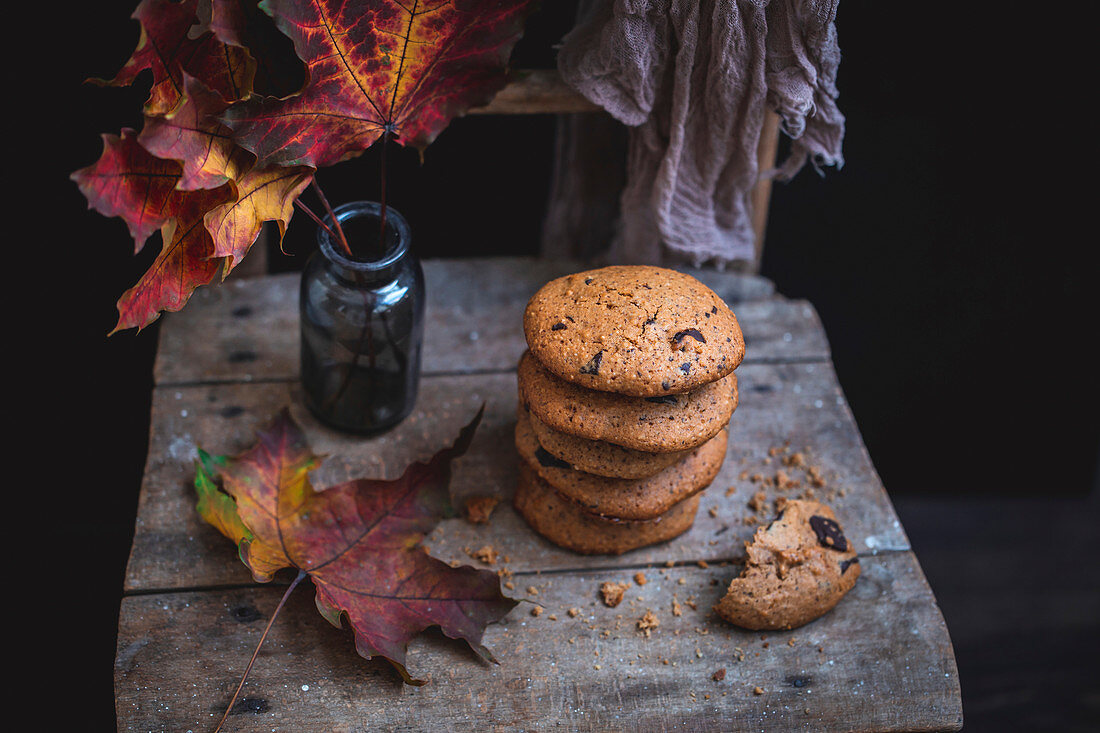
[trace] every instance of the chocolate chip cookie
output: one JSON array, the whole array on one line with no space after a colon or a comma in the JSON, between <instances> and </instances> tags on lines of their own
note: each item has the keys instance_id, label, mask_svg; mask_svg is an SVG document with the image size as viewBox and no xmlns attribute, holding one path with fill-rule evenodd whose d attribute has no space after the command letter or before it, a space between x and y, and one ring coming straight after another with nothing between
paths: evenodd
<instances>
[{"instance_id":1,"label":"chocolate chip cookie","mask_svg":"<svg viewBox=\"0 0 1100 733\"><path fill-rule=\"evenodd\" d=\"M668 510L674 505L703 490L712 482L723 462L726 450L726 432L722 431L708 442L691 452L682 460L649 477L641 479L614 479L581 472L549 453L541 446L527 416L521 413L517 421L515 436L517 450L532 470L560 494L575 502L587 512L620 519L639 520L652 519Z\"/></svg>"},{"instance_id":2,"label":"chocolate chip cookie","mask_svg":"<svg viewBox=\"0 0 1100 733\"><path fill-rule=\"evenodd\" d=\"M541 447L554 457L567 463L579 471L612 478L637 479L649 477L685 458L692 450L661 453L652 453L630 449L603 441L590 440L567 434L549 427L520 405L520 410L528 419Z\"/></svg>"},{"instance_id":3,"label":"chocolate chip cookie","mask_svg":"<svg viewBox=\"0 0 1100 733\"><path fill-rule=\"evenodd\" d=\"M521 358L517 372L520 402L537 418L555 430L586 439L607 442L635 450L649 452L672 452L693 449L714 437L729 421L738 400L736 374L731 374L688 393L648 397L634 397L587 389L556 377L526 351Z\"/></svg>"},{"instance_id":4,"label":"chocolate chip cookie","mask_svg":"<svg viewBox=\"0 0 1100 733\"><path fill-rule=\"evenodd\" d=\"M553 543L570 550L586 554L619 554L645 546L669 540L688 530L694 522L700 500L698 494L682 501L657 517L649 520L625 520L608 518L584 511L579 505L557 492L537 475L525 461L520 461L518 485L514 500L516 510L534 530Z\"/></svg>"},{"instance_id":5,"label":"chocolate chip cookie","mask_svg":"<svg viewBox=\"0 0 1100 733\"><path fill-rule=\"evenodd\" d=\"M742 573L732 581L726 594L715 607L717 614L737 626L754 630L795 628L815 619L832 609L854 585L860 573L859 561L854 548L845 536L831 509L821 503L805 500L787 501L775 521L757 530L752 540L746 544L747 560Z\"/></svg>"},{"instance_id":6,"label":"chocolate chip cookie","mask_svg":"<svg viewBox=\"0 0 1100 733\"><path fill-rule=\"evenodd\" d=\"M561 379L591 389L642 397L678 394L690 391L725 377L739 365L744 355L744 340L735 315L716 293L693 277L674 270L650 266L611 266L565 276L546 283L530 300L524 313L524 330L528 346L538 361Z\"/></svg>"}]
</instances>

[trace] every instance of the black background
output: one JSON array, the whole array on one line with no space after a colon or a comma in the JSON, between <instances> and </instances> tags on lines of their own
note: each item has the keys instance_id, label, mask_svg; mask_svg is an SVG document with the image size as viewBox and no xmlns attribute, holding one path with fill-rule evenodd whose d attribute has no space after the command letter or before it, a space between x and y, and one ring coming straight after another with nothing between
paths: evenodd
<instances>
[{"instance_id":1,"label":"black background","mask_svg":"<svg viewBox=\"0 0 1100 733\"><path fill-rule=\"evenodd\" d=\"M955 636L969 730L1045 721L1051 729L1087 729L1098 703L1028 692L1037 717L999 716L995 696L977 702L968 692L1001 689L987 678L1002 662L987 645L968 643L958 631L991 610L951 594L968 583L937 531L949 532L960 553L989 541L988 555L1030 569L1045 551L1053 563L1035 571L1074 582L1096 583L1095 571L1072 578L1048 528L1033 542L1049 502L1094 512L1100 435L1098 431L1095 182L1095 125L1087 113L1090 64L1074 16L1010 13L990 2L939 15L887 3L847 0L839 10L841 108L847 118L844 167L819 177L810 169L773 189L763 270L787 296L810 299L824 321L842 385L874 462L898 507ZM112 660L121 586L146 448L156 326L106 338L116 319L113 302L140 276L155 254L156 240L135 257L124 224L92 213L67 175L99 156L99 133L141 127L140 108L148 88L104 89L82 84L87 76L112 76L130 54L139 34L130 3L83 3L69 7L24 7L8 30L25 42L6 47L6 164L8 321L16 326L5 343L20 382L9 382L21 408L13 425L23 448L9 459L30 470L12 491L18 580L8 595L28 633L45 645L34 657L36 690L68 704L51 707L50 715L73 714L89 731L113 728ZM412 223L421 257L535 253L547 190L555 120L539 116L459 118L429 148L422 166L413 152L390 146L389 198ZM512 57L516 67L552 67L553 45L571 24L571 2L546 2ZM319 174L330 200L377 197L379 155L374 151ZM1072 657L1029 660L1027 643L1010 663L1036 678L1091 669L1082 661L1097 650L1095 622L1059 647ZM312 225L299 214L274 269L299 268L312 247ZM1003 584L1022 583L1010 603L1028 603L1029 579L1005 571ZM984 532L1001 515L1020 523ZM1092 535L1076 540L1092 546L1096 524L1076 524Z\"/></svg>"}]
</instances>

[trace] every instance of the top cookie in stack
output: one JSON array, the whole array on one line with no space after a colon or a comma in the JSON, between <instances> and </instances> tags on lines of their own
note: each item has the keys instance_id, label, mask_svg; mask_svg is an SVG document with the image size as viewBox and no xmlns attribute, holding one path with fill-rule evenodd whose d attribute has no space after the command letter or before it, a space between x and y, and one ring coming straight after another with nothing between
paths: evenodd
<instances>
[{"instance_id":1,"label":"top cookie in stack","mask_svg":"<svg viewBox=\"0 0 1100 733\"><path fill-rule=\"evenodd\" d=\"M734 312L710 289L691 276L676 271L650 266L613 266L558 278L546 284L530 299L524 315L524 331L530 351L545 368L562 379L590 389L638 397L654 397L687 392L717 380L734 371L744 357L744 341Z\"/></svg>"},{"instance_id":2,"label":"top cookie in stack","mask_svg":"<svg viewBox=\"0 0 1100 733\"><path fill-rule=\"evenodd\" d=\"M566 276L547 283L529 301L523 320L528 348L518 367L520 411L517 427L517 447L523 459L516 508L538 532L559 544L581 552L620 552L676 536L693 524L699 494L713 479L725 456L725 428L738 401L734 370L744 357L744 341L735 315L715 293L693 277L668 269L648 266L613 266Z\"/></svg>"}]
</instances>

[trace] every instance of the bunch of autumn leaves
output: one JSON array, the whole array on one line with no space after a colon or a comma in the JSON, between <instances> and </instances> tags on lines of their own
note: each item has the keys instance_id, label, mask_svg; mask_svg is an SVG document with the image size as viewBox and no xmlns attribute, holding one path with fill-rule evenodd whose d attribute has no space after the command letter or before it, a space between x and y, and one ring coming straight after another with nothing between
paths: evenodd
<instances>
[{"instance_id":1,"label":"bunch of autumn leaves","mask_svg":"<svg viewBox=\"0 0 1100 733\"><path fill-rule=\"evenodd\" d=\"M386 133L404 145L425 148L455 115L486 101L507 81L507 60L534 0L469 0L456 9L454 0L427 4L382 0L183 0L142 0L132 17L141 24L141 36L133 54L113 80L93 82L111 86L130 85L145 71L152 72L152 86L144 108L144 128L105 135L102 157L72 175L93 210L124 219L139 252L153 232L161 231L163 246L147 273L118 300L119 319L114 331L148 325L163 311L180 310L196 288L230 272L245 257L266 222L275 222L284 234L296 203L318 169L358 155Z\"/></svg>"}]
</instances>

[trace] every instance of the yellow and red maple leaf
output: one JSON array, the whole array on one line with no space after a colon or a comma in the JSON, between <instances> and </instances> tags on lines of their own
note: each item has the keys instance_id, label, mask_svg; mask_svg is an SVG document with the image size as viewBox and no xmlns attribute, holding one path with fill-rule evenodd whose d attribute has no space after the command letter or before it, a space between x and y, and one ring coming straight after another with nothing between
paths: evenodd
<instances>
[{"instance_id":1,"label":"yellow and red maple leaf","mask_svg":"<svg viewBox=\"0 0 1100 733\"><path fill-rule=\"evenodd\" d=\"M239 144L256 154L261 164L327 166L354 156L369 148L386 131L399 143L423 150L455 116L489 100L507 81L506 68L511 49L522 34L524 22L537 3L533 0L358 0L266 0L261 6L292 41L307 70L308 80L300 92L286 98L256 97L229 109L225 117Z\"/></svg>"},{"instance_id":2,"label":"yellow and red maple leaf","mask_svg":"<svg viewBox=\"0 0 1100 733\"><path fill-rule=\"evenodd\" d=\"M408 683L419 684L405 668L407 643L423 630L436 625L450 638L465 640L482 658L493 659L481 642L485 626L505 616L517 603L501 594L498 574L465 566L453 567L428 555L420 543L440 520L451 513L448 489L451 462L467 450L483 412L483 407L450 448L441 449L427 463L412 463L398 480L359 479L318 491L313 488L307 475L321 460L312 453L300 429L284 409L270 427L258 433L256 446L234 458L215 458L201 451L196 476L200 515L238 545L239 555L258 581L269 582L280 569L293 568L313 579L318 610L337 627L346 618L353 631L358 652L368 658L379 654L389 660Z\"/></svg>"}]
</instances>

